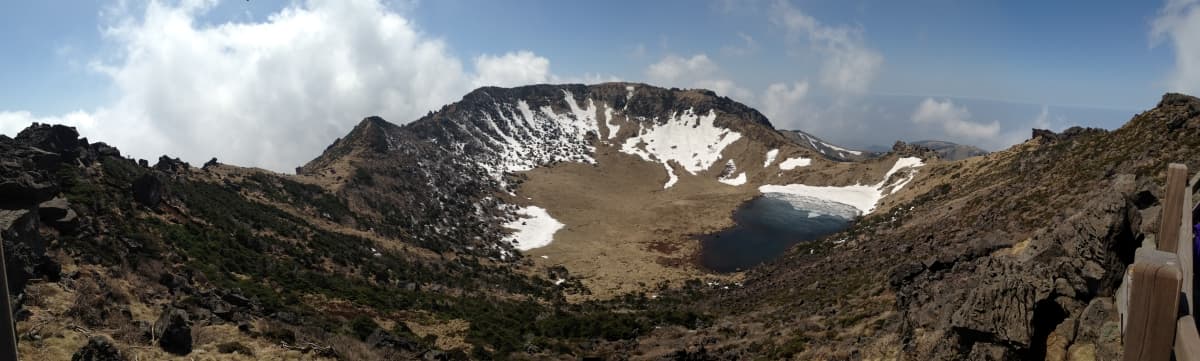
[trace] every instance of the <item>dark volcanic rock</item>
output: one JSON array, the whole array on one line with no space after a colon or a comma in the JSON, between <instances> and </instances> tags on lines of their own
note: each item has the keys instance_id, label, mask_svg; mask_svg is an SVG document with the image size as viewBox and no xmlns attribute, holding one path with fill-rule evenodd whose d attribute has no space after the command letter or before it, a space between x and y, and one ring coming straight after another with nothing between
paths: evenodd
<instances>
[{"instance_id":1,"label":"dark volcanic rock","mask_svg":"<svg viewBox=\"0 0 1200 361\"><path fill-rule=\"evenodd\" d=\"M78 159L88 154L88 144L86 139L80 139L77 131L72 127L61 125L35 124L20 132L15 138L17 142L46 151L60 154L65 161Z\"/></svg>"},{"instance_id":2,"label":"dark volcanic rock","mask_svg":"<svg viewBox=\"0 0 1200 361\"><path fill-rule=\"evenodd\" d=\"M156 208L161 201L164 193L164 183L152 173L146 173L134 181L132 187L133 196L135 200L149 208Z\"/></svg>"},{"instance_id":3,"label":"dark volcanic rock","mask_svg":"<svg viewBox=\"0 0 1200 361\"><path fill-rule=\"evenodd\" d=\"M116 347L107 338L100 336L94 336L89 339L88 343L75 353L70 360L74 361L125 361L126 359Z\"/></svg>"},{"instance_id":4,"label":"dark volcanic rock","mask_svg":"<svg viewBox=\"0 0 1200 361\"><path fill-rule=\"evenodd\" d=\"M39 215L43 221L52 221L61 219L67 216L71 210L68 201L64 198L59 197L42 203L38 205L38 211Z\"/></svg>"},{"instance_id":5,"label":"dark volcanic rock","mask_svg":"<svg viewBox=\"0 0 1200 361\"><path fill-rule=\"evenodd\" d=\"M901 141L896 141L892 148L892 152L900 156L909 156L925 158L929 158L932 156L937 155L937 152L930 148L925 146L913 143L908 143Z\"/></svg>"},{"instance_id":6,"label":"dark volcanic rock","mask_svg":"<svg viewBox=\"0 0 1200 361\"><path fill-rule=\"evenodd\" d=\"M0 206L8 208L22 208L26 206L31 206L50 199L58 192L58 187L54 183L41 179L43 177L35 173L29 172L22 172L12 177L0 179Z\"/></svg>"},{"instance_id":7,"label":"dark volcanic rock","mask_svg":"<svg viewBox=\"0 0 1200 361\"><path fill-rule=\"evenodd\" d=\"M163 350L176 355L187 355L192 351L193 343L192 345L191 324L188 313L181 309L171 307L165 309L155 324L154 332L159 339L158 344Z\"/></svg>"},{"instance_id":8,"label":"dark volcanic rock","mask_svg":"<svg viewBox=\"0 0 1200 361\"><path fill-rule=\"evenodd\" d=\"M172 174L186 171L191 168L189 164L177 158L172 158L165 155L159 158L158 162L154 165L154 169L162 172Z\"/></svg>"},{"instance_id":9,"label":"dark volcanic rock","mask_svg":"<svg viewBox=\"0 0 1200 361\"><path fill-rule=\"evenodd\" d=\"M29 280L37 277L47 270L51 270L55 267L43 266L51 261L45 255L45 245L38 232L39 220L36 212L29 210L0 210L0 237L3 241L6 271L8 279L9 292L14 295L20 294Z\"/></svg>"},{"instance_id":10,"label":"dark volcanic rock","mask_svg":"<svg viewBox=\"0 0 1200 361\"><path fill-rule=\"evenodd\" d=\"M1194 126L1195 122L1187 122L1200 116L1200 99L1187 95L1175 93L1166 93L1158 105L1159 108L1167 107L1177 109L1166 118L1168 129L1175 130L1181 128L1186 124L1194 124L1188 126Z\"/></svg>"},{"instance_id":11,"label":"dark volcanic rock","mask_svg":"<svg viewBox=\"0 0 1200 361\"><path fill-rule=\"evenodd\" d=\"M1056 133L1050 130L1042 129L1033 129L1032 132L1031 139L1041 139L1045 142L1050 143L1069 140L1083 135L1108 133L1108 130L1097 128L1088 128L1076 126L1074 127L1068 128L1061 133Z\"/></svg>"}]
</instances>

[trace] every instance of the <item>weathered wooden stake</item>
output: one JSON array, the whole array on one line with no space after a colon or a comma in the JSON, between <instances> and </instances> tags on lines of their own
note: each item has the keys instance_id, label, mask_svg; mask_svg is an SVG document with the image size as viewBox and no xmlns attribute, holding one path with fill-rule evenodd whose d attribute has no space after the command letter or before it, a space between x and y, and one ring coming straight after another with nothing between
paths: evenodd
<instances>
[{"instance_id":1,"label":"weathered wooden stake","mask_svg":"<svg viewBox=\"0 0 1200 361\"><path fill-rule=\"evenodd\" d=\"M1129 293L1128 317L1124 339L1124 361L1170 361L1177 330L1178 303L1182 278L1176 255L1172 252L1150 251L1145 253L1145 258L1136 262L1131 266L1132 286Z\"/></svg>"},{"instance_id":2,"label":"weathered wooden stake","mask_svg":"<svg viewBox=\"0 0 1200 361\"><path fill-rule=\"evenodd\" d=\"M1179 244L1181 214L1184 208L1183 202L1188 180L1186 166L1179 164L1170 164L1167 171L1166 188L1164 193L1163 210L1159 232L1157 237L1159 250L1173 253L1177 252Z\"/></svg>"},{"instance_id":3,"label":"weathered wooden stake","mask_svg":"<svg viewBox=\"0 0 1200 361\"><path fill-rule=\"evenodd\" d=\"M1195 315L1195 299L1193 295L1194 281L1194 250L1191 214L1192 206L1192 185L1186 180L1188 170L1186 166L1181 164L1172 164L1168 171L1182 171L1185 182L1182 186L1183 190L1180 195L1178 224L1178 245L1176 250L1183 277L1183 282L1181 290L1184 295L1183 303L1187 314Z\"/></svg>"},{"instance_id":4,"label":"weathered wooden stake","mask_svg":"<svg viewBox=\"0 0 1200 361\"><path fill-rule=\"evenodd\" d=\"M18 360L18 357L14 326L10 301L4 251L2 242L0 242L0 360Z\"/></svg>"},{"instance_id":5,"label":"weathered wooden stake","mask_svg":"<svg viewBox=\"0 0 1200 361\"><path fill-rule=\"evenodd\" d=\"M1200 361L1200 336L1197 332L1194 319L1191 315L1180 318L1177 324L1176 342L1174 349L1176 360L1181 361Z\"/></svg>"}]
</instances>

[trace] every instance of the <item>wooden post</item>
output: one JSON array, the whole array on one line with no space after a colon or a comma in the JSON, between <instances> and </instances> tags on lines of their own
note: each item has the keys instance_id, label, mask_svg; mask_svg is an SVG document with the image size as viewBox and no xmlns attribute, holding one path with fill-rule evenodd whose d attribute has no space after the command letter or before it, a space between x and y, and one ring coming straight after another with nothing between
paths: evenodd
<instances>
[{"instance_id":1,"label":"wooden post","mask_svg":"<svg viewBox=\"0 0 1200 361\"><path fill-rule=\"evenodd\" d=\"M1187 169L1185 165L1173 163L1169 165L1167 175L1166 186L1164 194L1163 209L1158 236L1158 250L1175 253L1178 249L1180 222L1182 216L1184 196L1187 186Z\"/></svg>"},{"instance_id":2,"label":"wooden post","mask_svg":"<svg viewBox=\"0 0 1200 361\"><path fill-rule=\"evenodd\" d=\"M1192 187L1190 183L1186 183L1187 173L1187 167L1178 163L1171 166L1179 166L1168 169L1182 169L1185 182L1180 196L1179 209L1178 243L1176 252L1183 277L1181 292L1185 295L1183 301L1186 314L1194 315L1195 299L1193 295L1194 269L1194 251L1192 221Z\"/></svg>"},{"instance_id":3,"label":"wooden post","mask_svg":"<svg viewBox=\"0 0 1200 361\"><path fill-rule=\"evenodd\" d=\"M17 346L9 294L5 258L2 241L0 241L0 360L18 360Z\"/></svg>"},{"instance_id":4,"label":"wooden post","mask_svg":"<svg viewBox=\"0 0 1200 361\"><path fill-rule=\"evenodd\" d=\"M1146 254L1145 262L1135 262L1131 267L1132 285L1129 295L1129 312L1124 340L1124 361L1169 361L1171 356L1177 329L1177 322L1179 295L1182 277L1175 254L1161 251L1151 251Z\"/></svg>"},{"instance_id":5,"label":"wooden post","mask_svg":"<svg viewBox=\"0 0 1200 361\"><path fill-rule=\"evenodd\" d=\"M1177 331L1174 349L1176 361L1200 361L1200 334L1198 334L1194 319L1191 315L1180 318L1177 324Z\"/></svg>"}]
</instances>

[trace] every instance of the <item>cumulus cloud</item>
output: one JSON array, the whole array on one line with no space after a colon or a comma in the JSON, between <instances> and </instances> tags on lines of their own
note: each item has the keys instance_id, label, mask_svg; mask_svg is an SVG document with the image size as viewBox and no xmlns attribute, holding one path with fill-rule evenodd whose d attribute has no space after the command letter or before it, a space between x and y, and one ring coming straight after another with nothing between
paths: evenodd
<instances>
[{"instance_id":1,"label":"cumulus cloud","mask_svg":"<svg viewBox=\"0 0 1200 361\"><path fill-rule=\"evenodd\" d=\"M23 112L3 112L3 132L10 134L32 121L63 123L76 126L85 136L114 144L129 154L150 159L166 153L197 163L214 156L226 162L288 171L312 158L364 116L378 115L403 124L458 98L477 85L514 85L550 79L549 60L523 50L497 56L485 55L474 58L475 73L465 70L460 60L451 54L445 41L424 34L400 14L376 0L311 0L294 3L260 22L209 23L198 19L215 5L215 0L194 0L171 4L152 1L137 9L120 8L105 12L104 40L115 52L101 55L91 66L110 78L118 95L117 100L96 110L42 118Z\"/></svg>"},{"instance_id":2,"label":"cumulus cloud","mask_svg":"<svg viewBox=\"0 0 1200 361\"><path fill-rule=\"evenodd\" d=\"M659 86L709 89L721 95L730 97L743 102L751 102L754 98L754 94L749 90L739 86L733 81L723 76L720 71L720 67L705 54L696 54L689 58L685 58L674 55L668 55L659 61L647 67L646 76L651 83Z\"/></svg>"},{"instance_id":3,"label":"cumulus cloud","mask_svg":"<svg viewBox=\"0 0 1200 361\"><path fill-rule=\"evenodd\" d=\"M658 83L676 83L686 78L697 77L705 77L713 75L718 69L717 65L709 59L706 54L698 54L688 58L684 58L673 55L668 55L656 63L652 64L647 68L646 73L647 77L652 81Z\"/></svg>"},{"instance_id":4,"label":"cumulus cloud","mask_svg":"<svg viewBox=\"0 0 1200 361\"><path fill-rule=\"evenodd\" d=\"M481 55L475 59L475 68L478 74L475 80L475 86L481 86L489 85L493 86L510 87L538 83L546 83L550 78L550 63L548 59L527 51L505 53L501 56Z\"/></svg>"},{"instance_id":5,"label":"cumulus cloud","mask_svg":"<svg viewBox=\"0 0 1200 361\"><path fill-rule=\"evenodd\" d=\"M1175 65L1168 75L1167 80L1167 86L1172 91L1186 92L1193 94L1200 93L1200 0L1168 0L1155 19L1151 22L1152 28L1151 35L1156 45L1168 40L1175 51Z\"/></svg>"},{"instance_id":6,"label":"cumulus cloud","mask_svg":"<svg viewBox=\"0 0 1200 361\"><path fill-rule=\"evenodd\" d=\"M878 52L866 46L862 35L863 31L860 27L838 26L828 26L785 1L780 0L774 4L771 18L772 22L786 29L790 36L807 38L812 49L824 55L820 73L821 84L839 93L858 94L865 93L883 65L883 56Z\"/></svg>"},{"instance_id":7,"label":"cumulus cloud","mask_svg":"<svg viewBox=\"0 0 1200 361\"><path fill-rule=\"evenodd\" d=\"M0 134L15 135L33 123L60 124L72 124L83 127L95 127L95 118L89 113L82 111L75 111L62 116L42 117L38 117L27 111L0 111Z\"/></svg>"},{"instance_id":8,"label":"cumulus cloud","mask_svg":"<svg viewBox=\"0 0 1200 361\"><path fill-rule=\"evenodd\" d=\"M809 86L805 80L804 82L796 82L791 85L780 83L772 84L764 91L761 102L763 112L768 118L776 122L786 120L794 121L794 119L788 119L794 117L803 112L798 109L808 94Z\"/></svg>"},{"instance_id":9,"label":"cumulus cloud","mask_svg":"<svg viewBox=\"0 0 1200 361\"><path fill-rule=\"evenodd\" d=\"M926 98L918 106L911 118L914 123L940 125L947 134L951 136L977 140L993 138L999 134L1000 128L999 122L981 123L970 121L971 115L966 106L957 106L948 99L940 101L930 98Z\"/></svg>"}]
</instances>

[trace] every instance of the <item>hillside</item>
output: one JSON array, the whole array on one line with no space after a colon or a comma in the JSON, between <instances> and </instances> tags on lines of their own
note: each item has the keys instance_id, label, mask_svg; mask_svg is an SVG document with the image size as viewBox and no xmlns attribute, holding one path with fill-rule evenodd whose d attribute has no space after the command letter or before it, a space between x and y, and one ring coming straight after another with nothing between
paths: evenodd
<instances>
[{"instance_id":1,"label":"hillside","mask_svg":"<svg viewBox=\"0 0 1200 361\"><path fill-rule=\"evenodd\" d=\"M402 126L370 116L291 176L210 161L199 168L165 156L155 164L123 157L114 146L88 142L67 126L34 125L14 138L0 137L0 219L11 290L16 297L21 353L35 359L70 359L75 353L122 354L125 359L531 359L1024 359L1086 350L1113 357L1111 294L1145 229L1152 229L1162 175L1168 161L1199 165L1192 156L1200 145L1200 99L1169 93L1159 105L1114 131L1073 128L1060 133L1035 131L1031 140L1003 151L946 163L928 147L899 143L889 153L859 159L833 158L818 137L797 141L798 132L777 131L758 111L709 91L670 89L630 83L479 88L456 102ZM823 205L854 220L849 230L797 246L779 258L745 272L717 274L697 265L698 236L732 226L731 213L748 200L772 192L799 206Z\"/></svg>"},{"instance_id":2,"label":"hillside","mask_svg":"<svg viewBox=\"0 0 1200 361\"><path fill-rule=\"evenodd\" d=\"M1078 358L1085 354L1096 359L1120 359L1121 343L1112 294L1146 234L1156 230L1164 175L1169 161L1198 166L1197 152L1200 142L1200 98L1168 93L1154 109L1141 113L1117 130L1070 128L1059 134L1035 129L1030 140L1006 150L959 162L931 165L913 183L930 190L886 212L867 217L842 234L794 248L789 255L750 272L740 288L714 295L708 308L726 311L714 327L696 332L664 332L657 335L662 349L688 348L695 357L725 359L765 354L802 359L868 359L997 360Z\"/></svg>"}]
</instances>

